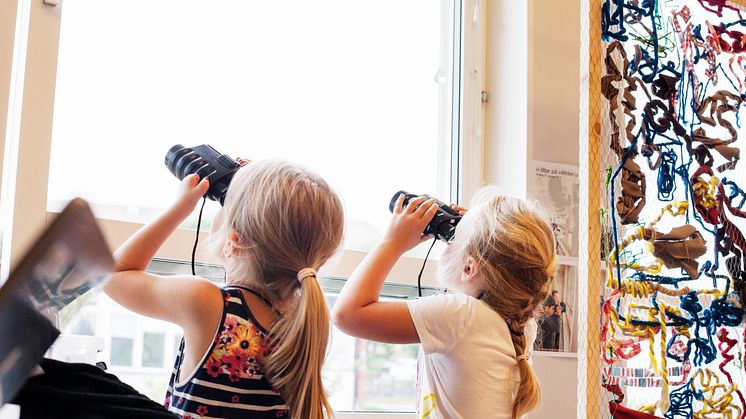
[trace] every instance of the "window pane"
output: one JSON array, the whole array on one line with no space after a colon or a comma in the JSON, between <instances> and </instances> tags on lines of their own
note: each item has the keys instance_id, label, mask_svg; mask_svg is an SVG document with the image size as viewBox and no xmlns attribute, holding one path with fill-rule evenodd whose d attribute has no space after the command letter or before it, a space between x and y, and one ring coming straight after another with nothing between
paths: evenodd
<instances>
[{"instance_id":1,"label":"window pane","mask_svg":"<svg viewBox=\"0 0 746 419\"><path fill-rule=\"evenodd\" d=\"M335 409L340 411L409 412L415 411L417 398L416 387L416 372L417 358L420 345L393 345L367 341L350 337L333 327L331 346L324 369L325 383ZM329 306L333 306L336 296L329 295L327 299Z\"/></svg>"},{"instance_id":2,"label":"window pane","mask_svg":"<svg viewBox=\"0 0 746 419\"><path fill-rule=\"evenodd\" d=\"M157 367L159 368L164 366L165 335L160 333L144 333L143 338L142 367Z\"/></svg>"},{"instance_id":3,"label":"window pane","mask_svg":"<svg viewBox=\"0 0 746 419\"><path fill-rule=\"evenodd\" d=\"M132 366L133 339L129 338L113 337L111 339L111 351L110 362L112 366Z\"/></svg>"},{"instance_id":4,"label":"window pane","mask_svg":"<svg viewBox=\"0 0 746 419\"><path fill-rule=\"evenodd\" d=\"M119 312L111 314L112 321L111 324L111 333L116 336L133 337L137 332L136 322L133 320L130 312L125 310L118 310ZM108 300L104 293L102 295L103 299ZM107 303L102 301L103 305Z\"/></svg>"},{"instance_id":5,"label":"window pane","mask_svg":"<svg viewBox=\"0 0 746 419\"><path fill-rule=\"evenodd\" d=\"M348 222L347 248L368 249L376 242L387 220L389 199L400 189L447 198L445 190L438 190L451 168L439 166L439 154L451 151L441 144L438 121L451 118L440 111L441 91L449 91L448 66L441 63L441 3L433 0L391 0L359 1L335 0L266 2L231 0L215 2L65 0L62 21L48 199L49 210L55 210L75 195L91 200L99 217L142 222L150 219L174 196L177 182L164 166L165 152L176 143L192 146L208 142L223 153L255 159L282 158L303 163L329 180L344 200ZM218 204L211 203L206 211L216 211Z\"/></svg>"}]
</instances>

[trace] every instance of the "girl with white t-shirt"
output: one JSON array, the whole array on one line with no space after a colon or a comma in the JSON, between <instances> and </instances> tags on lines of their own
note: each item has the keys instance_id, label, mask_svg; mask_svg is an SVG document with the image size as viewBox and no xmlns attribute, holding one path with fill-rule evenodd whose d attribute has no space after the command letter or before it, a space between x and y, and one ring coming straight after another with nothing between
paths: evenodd
<instances>
[{"instance_id":1,"label":"girl with white t-shirt","mask_svg":"<svg viewBox=\"0 0 746 419\"><path fill-rule=\"evenodd\" d=\"M454 205L463 215L452 240L442 255L437 280L456 294L437 295L404 302L379 300L382 285L395 263L408 250L429 238L421 234L438 209L435 201L416 198L403 208L403 195L398 198L390 225L382 240L356 269L346 284L334 306L334 319L337 326L350 335L375 341L400 344L421 343L423 351L419 369L419 418L518 418L536 407L540 399L540 388L529 361L537 327L533 319L533 311L547 297L556 262L555 239L550 225L535 206L523 200L483 192L481 201L469 211Z\"/></svg>"}]
</instances>

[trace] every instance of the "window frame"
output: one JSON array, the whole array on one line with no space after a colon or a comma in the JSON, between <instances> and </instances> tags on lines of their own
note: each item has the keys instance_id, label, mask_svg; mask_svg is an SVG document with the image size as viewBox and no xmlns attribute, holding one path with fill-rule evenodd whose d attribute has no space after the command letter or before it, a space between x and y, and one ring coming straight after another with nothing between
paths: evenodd
<instances>
[{"instance_id":1,"label":"window frame","mask_svg":"<svg viewBox=\"0 0 746 419\"><path fill-rule=\"evenodd\" d=\"M45 4L43 0L20 0L30 4L27 61L22 105L15 111L21 113L18 135L9 142L17 145L17 156L12 156L8 193L9 208L6 212L11 220L9 238L3 246L3 260L10 260L11 267L42 226L57 214L46 210L54 100L61 17L63 1L56 5ZM455 50L460 56L469 57L470 62L452 59L452 83L447 83L453 101L451 113L441 109L441 120L449 119L447 128L443 121L442 130L448 129L450 140L441 140L441 147L450 148L451 153L440 153L451 160L441 159L441 166L451 169L449 174L438 180L440 185L450 184L451 201L465 203L483 182L482 116L480 102L473 103L481 92L483 67L483 23L464 25L464 16L476 16L484 0L441 0L443 10L454 7L453 21L449 23L449 29L460 26L462 31L454 31L452 40L442 39L441 43L452 42L459 46ZM142 224L99 218L99 223L111 248L115 248L135 232ZM187 248L184 244L193 242L194 231L179 228L158 252L157 257L172 259L186 256ZM340 258L341 264L325 267L323 274L346 278L365 253L352 250L343 250ZM394 267L391 278L402 278L395 281L410 285L416 283L416 275L422 263L422 258L405 258ZM435 285L434 274L438 261L431 261L423 274L423 284ZM198 249L196 259L206 262L216 262L202 249ZM472 103L468 114L463 113L465 101ZM461 77L467 71L471 77Z\"/></svg>"},{"instance_id":2,"label":"window frame","mask_svg":"<svg viewBox=\"0 0 746 419\"><path fill-rule=\"evenodd\" d=\"M0 102L8 95L13 98L6 109L0 106L0 118L9 125L0 138L0 148L5 156L0 168L3 173L0 208L5 227L0 278L7 278L9 272L48 221L57 215L47 211L47 194L61 17L64 1L26 0L12 0L3 3L0 12L6 17L5 9L17 5L16 22L14 60L0 60L12 67L17 75L14 83L7 68L0 68ZM457 55L449 60L451 83L446 83L451 92L441 91L441 96L448 93L452 100L450 112L441 100L441 132L449 132L448 140L440 140L441 150L451 149L449 154L441 152L440 166L451 169L437 179L442 188L447 185L451 196L442 198L467 205L476 190L485 183L484 106L481 99L484 90L485 46L484 0L441 0L441 10L453 9L452 21L448 23L453 37L441 39L441 51L451 42ZM347 278L367 252L344 250L322 269L321 276ZM156 254L159 258L184 260L196 232L179 228ZM98 220L110 247L115 249L143 224L103 219ZM396 264L387 283L415 286L417 274L423 263L423 258L403 257ZM339 418L412 418L412 413L341 413ZM437 261L429 261L423 274L423 285L434 286ZM209 263L214 261L202 248L197 251L197 260ZM2 25L0 29L0 40L6 40L10 25ZM207 242L203 234L200 241Z\"/></svg>"}]
</instances>

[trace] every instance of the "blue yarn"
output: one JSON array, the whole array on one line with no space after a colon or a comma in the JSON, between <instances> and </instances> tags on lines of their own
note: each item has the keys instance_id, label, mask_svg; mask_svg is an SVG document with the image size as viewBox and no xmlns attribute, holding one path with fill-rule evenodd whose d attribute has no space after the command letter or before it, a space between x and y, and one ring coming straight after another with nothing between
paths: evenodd
<instances>
[{"instance_id":1,"label":"blue yarn","mask_svg":"<svg viewBox=\"0 0 746 419\"><path fill-rule=\"evenodd\" d=\"M691 419L693 416L693 402L695 398L699 400L703 399L703 393L692 390L691 386L693 379L690 378L685 384L678 388L671 391L669 395L670 402L670 406L664 417L667 419Z\"/></svg>"},{"instance_id":2,"label":"blue yarn","mask_svg":"<svg viewBox=\"0 0 746 419\"><path fill-rule=\"evenodd\" d=\"M624 27L624 10L625 4L624 0L611 0L603 3L601 12L602 20L601 24L602 28L601 35L603 40L607 42L613 39L623 42L626 42L629 38L626 34L626 30ZM611 10L611 3L616 3L616 9L612 14ZM610 28L617 25L619 29L615 32Z\"/></svg>"},{"instance_id":3,"label":"blue yarn","mask_svg":"<svg viewBox=\"0 0 746 419\"><path fill-rule=\"evenodd\" d=\"M742 190L734 181L730 181L727 177L723 177L721 183L726 187L730 188L730 193L728 194L728 198L731 202L731 205L736 208L742 209L746 200L746 191ZM741 199L740 203L735 202L739 198Z\"/></svg>"},{"instance_id":4,"label":"blue yarn","mask_svg":"<svg viewBox=\"0 0 746 419\"><path fill-rule=\"evenodd\" d=\"M676 173L675 166L677 159L675 152L667 149L661 152L661 165L658 171L658 199L662 201L672 201L674 198L674 193L676 189L676 184L675 179Z\"/></svg>"}]
</instances>

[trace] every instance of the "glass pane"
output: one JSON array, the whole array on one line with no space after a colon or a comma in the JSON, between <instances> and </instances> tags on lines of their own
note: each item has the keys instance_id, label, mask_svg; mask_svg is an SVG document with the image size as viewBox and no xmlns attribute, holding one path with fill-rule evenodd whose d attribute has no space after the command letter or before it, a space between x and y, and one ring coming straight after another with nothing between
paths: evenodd
<instances>
[{"instance_id":1,"label":"glass pane","mask_svg":"<svg viewBox=\"0 0 746 419\"><path fill-rule=\"evenodd\" d=\"M165 335L160 333L144 333L143 338L142 365L144 367L164 367Z\"/></svg>"},{"instance_id":2,"label":"glass pane","mask_svg":"<svg viewBox=\"0 0 746 419\"><path fill-rule=\"evenodd\" d=\"M116 336L131 337L135 336L137 329L136 324L137 322L133 320L129 311L123 310L116 310L118 311L110 314L112 319L111 328L111 334ZM105 294L101 294L102 299L112 302ZM105 301L101 301L107 308L111 306ZM112 312L112 309L108 310Z\"/></svg>"},{"instance_id":3,"label":"glass pane","mask_svg":"<svg viewBox=\"0 0 746 419\"><path fill-rule=\"evenodd\" d=\"M387 220L389 199L400 189L435 195L448 201L447 190L438 190L451 168L439 166L439 154L451 151L440 142L439 121L451 117L441 113L440 100L451 101L440 93L451 89L442 77L452 67L441 63L441 2L429 0L384 0L351 2L344 0L261 2L230 0L216 2L65 0L62 21L48 199L48 208L54 211L75 195L91 201L99 217L144 222L167 205L175 193L177 182L164 166L165 152L176 143L192 146L207 142L223 153L255 159L282 158L303 163L329 180L344 200L348 222L346 248L368 249L377 241ZM219 206L210 202L205 212L215 211Z\"/></svg>"},{"instance_id":4,"label":"glass pane","mask_svg":"<svg viewBox=\"0 0 746 419\"><path fill-rule=\"evenodd\" d=\"M334 408L341 411L414 412L417 398L416 385L416 374L417 358L420 345L390 345L353 338L334 328L332 332L332 343L324 369L324 379ZM336 296L327 296L329 307L333 306Z\"/></svg>"},{"instance_id":5,"label":"glass pane","mask_svg":"<svg viewBox=\"0 0 746 419\"><path fill-rule=\"evenodd\" d=\"M132 366L133 343L133 339L129 338L112 337L111 340L111 349L110 362L112 366Z\"/></svg>"}]
</instances>

